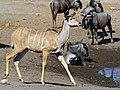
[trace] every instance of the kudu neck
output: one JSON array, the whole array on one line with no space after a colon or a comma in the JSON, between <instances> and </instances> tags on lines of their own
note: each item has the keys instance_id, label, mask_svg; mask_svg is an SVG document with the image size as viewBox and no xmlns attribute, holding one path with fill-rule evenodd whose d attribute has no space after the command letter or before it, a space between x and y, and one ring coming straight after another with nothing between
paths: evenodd
<instances>
[{"instance_id":1,"label":"kudu neck","mask_svg":"<svg viewBox=\"0 0 120 90\"><path fill-rule=\"evenodd\" d=\"M68 41L69 36L69 32L70 26L68 24L67 20L64 20L63 23L62 29L57 38L58 43L61 45L65 43L66 43L67 39Z\"/></svg>"}]
</instances>

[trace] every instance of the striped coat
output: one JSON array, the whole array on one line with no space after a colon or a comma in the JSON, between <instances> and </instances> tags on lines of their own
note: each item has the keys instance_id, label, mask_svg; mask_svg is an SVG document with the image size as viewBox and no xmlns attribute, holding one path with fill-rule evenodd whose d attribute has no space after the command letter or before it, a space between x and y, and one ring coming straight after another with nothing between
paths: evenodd
<instances>
[{"instance_id":1,"label":"striped coat","mask_svg":"<svg viewBox=\"0 0 120 90\"><path fill-rule=\"evenodd\" d=\"M49 50L47 51L51 50L55 50L57 49L57 45L55 44L57 44L56 39L55 37L59 34L58 33L52 30L47 30L49 31L42 32L35 30L27 28L21 27L17 29L12 33L11 40L11 46L15 48L13 49L18 49L22 50L26 48L27 48L34 51L42 51L44 49Z\"/></svg>"}]
</instances>

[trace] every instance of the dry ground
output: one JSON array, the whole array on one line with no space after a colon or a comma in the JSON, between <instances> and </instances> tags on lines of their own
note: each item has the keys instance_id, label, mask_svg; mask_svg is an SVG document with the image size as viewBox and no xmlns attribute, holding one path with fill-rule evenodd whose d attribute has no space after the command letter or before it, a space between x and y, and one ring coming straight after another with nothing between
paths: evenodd
<instances>
[{"instance_id":1,"label":"dry ground","mask_svg":"<svg viewBox=\"0 0 120 90\"><path fill-rule=\"evenodd\" d=\"M109 88L112 87L116 87L116 84L111 81L113 80L105 78L97 73L97 72L105 67L115 67L120 65L120 34L120 4L119 0L101 0L105 10L105 12L109 13L112 17L112 21L113 29L116 33L113 33L114 40L114 44L109 43L109 35L105 38L105 42L100 45L96 45L92 46L90 44L91 40L87 38L87 31L82 29L81 27L77 27L71 28L69 40L70 41L74 42L75 41L80 41L81 39L88 44L89 48L90 57L95 61L99 63L97 63L85 62L88 64L85 66L75 66L69 65L70 70L74 77L77 83L77 86L70 86L72 85L64 69L61 64L57 60L55 56L54 55L50 55L49 57L48 64L46 72L46 79L47 85L43 87L40 83L41 71L41 59L42 57L40 53L35 53L31 51L27 53L25 57L21 60L20 65L21 71L25 81L28 83L26 84L20 83L17 76L16 72L14 68L13 62L11 59L10 68L10 74L9 78L8 78L11 84L11 85L6 86L0 85L0 90L4 89L13 90L15 89L20 90L27 90L25 89L34 90L38 90L36 89L45 90L43 89L60 90L64 89L67 90L90 90L88 89L95 90L101 90L114 89L116 90L116 88ZM3 79L2 78L5 73L5 53L11 50L11 48L4 48L3 44L8 45L10 45L10 36L13 30L14 31L16 28L21 27L29 27L40 31L44 31L52 27L51 18L51 14L49 6L50 0L0 0L0 52L1 50L0 57L0 79ZM63 15L62 14L58 16L57 20L57 24L60 28L61 24L63 19ZM81 21L80 9L75 17L77 20ZM111 10L110 7L114 7L118 9L119 10ZM84 1L83 1L84 7L87 3L88 2ZM59 27L59 29L56 30L60 31Z\"/></svg>"}]
</instances>

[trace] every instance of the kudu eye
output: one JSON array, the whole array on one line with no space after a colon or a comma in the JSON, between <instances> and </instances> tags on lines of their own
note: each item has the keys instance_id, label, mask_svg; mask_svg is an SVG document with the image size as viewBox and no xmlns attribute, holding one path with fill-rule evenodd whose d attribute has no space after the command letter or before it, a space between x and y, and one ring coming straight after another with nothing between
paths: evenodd
<instances>
[{"instance_id":1,"label":"kudu eye","mask_svg":"<svg viewBox=\"0 0 120 90\"><path fill-rule=\"evenodd\" d=\"M68 19L71 20L72 20L72 18Z\"/></svg>"}]
</instances>

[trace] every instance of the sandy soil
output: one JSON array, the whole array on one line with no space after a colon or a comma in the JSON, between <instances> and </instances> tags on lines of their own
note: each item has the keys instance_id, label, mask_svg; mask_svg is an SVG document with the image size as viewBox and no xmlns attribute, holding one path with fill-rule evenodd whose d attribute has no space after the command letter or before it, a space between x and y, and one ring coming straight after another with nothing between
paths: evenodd
<instances>
[{"instance_id":1,"label":"sandy soil","mask_svg":"<svg viewBox=\"0 0 120 90\"><path fill-rule=\"evenodd\" d=\"M83 38L83 42L87 43L89 47L89 49L90 57L98 63L95 63L86 61L87 66L75 66L69 65L70 70L77 83L77 86L72 86L72 85L63 67L60 63L56 58L55 55L50 55L48 59L48 64L46 72L46 85L42 86L40 82L41 72L41 60L42 56L41 53L35 53L31 51L27 53L20 63L20 67L23 77L26 82L24 84L18 81L18 78L15 69L14 70L13 60L11 60L10 67L10 74L8 79L11 84L12 85L0 85L0 90L28 90L26 89L33 90L57 90L80 90L78 89L85 90L108 90L108 89L112 90L116 90L116 85L112 80L112 79L105 78L97 73L97 72L105 67L115 67L120 65L120 34L120 25L119 27L120 19L120 4L119 0L110 0L108 3L108 0L101 0L105 10L105 12L109 13L112 17L112 21L113 29L116 33L113 33L114 40L114 44L109 43L109 39L110 37L109 35L106 37L104 42L100 45L94 45L92 46L90 45L91 41L88 37L87 35L87 31L82 29L81 27L77 27L71 28L69 40L67 40L72 42L76 41L80 41ZM1 0L0 3L0 52L1 50L0 57L0 79L2 79L5 73L5 58L6 52L10 51L12 49L10 48L5 48L4 45L10 45L10 38L11 34L16 28L21 27L27 27L41 31L44 31L52 27L51 14L49 6L50 0ZM63 19L63 15L61 13L57 18L57 25L60 27ZM81 21L80 9L75 17L77 20ZM119 10L111 10L110 7L114 7L118 9ZM84 7L87 3L87 1L83 1ZM60 31L60 28L59 29L56 30ZM106 30L108 30L107 27Z\"/></svg>"}]
</instances>

